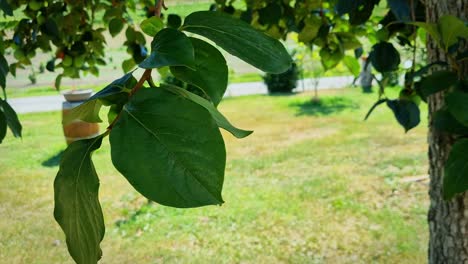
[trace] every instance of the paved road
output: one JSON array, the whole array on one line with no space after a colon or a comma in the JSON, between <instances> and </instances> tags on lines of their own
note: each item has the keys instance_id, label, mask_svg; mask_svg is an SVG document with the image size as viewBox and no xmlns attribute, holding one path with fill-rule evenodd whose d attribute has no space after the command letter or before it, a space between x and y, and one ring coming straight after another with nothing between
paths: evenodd
<instances>
[{"instance_id":1,"label":"paved road","mask_svg":"<svg viewBox=\"0 0 468 264\"><path fill-rule=\"evenodd\" d=\"M53 96L40 96L36 97L14 98L8 100L14 109L19 113L43 112L61 110L64 99L61 95L55 95ZM229 85L225 94L226 97L247 95L260 94L267 94L267 87L261 82L251 82L247 83L237 83ZM351 84L353 77L351 76L344 76L342 77L326 77L318 79L318 89L322 90L325 89L330 89L343 88ZM312 90L315 82L314 79L306 79L298 82L298 88L295 88L297 92Z\"/></svg>"}]
</instances>

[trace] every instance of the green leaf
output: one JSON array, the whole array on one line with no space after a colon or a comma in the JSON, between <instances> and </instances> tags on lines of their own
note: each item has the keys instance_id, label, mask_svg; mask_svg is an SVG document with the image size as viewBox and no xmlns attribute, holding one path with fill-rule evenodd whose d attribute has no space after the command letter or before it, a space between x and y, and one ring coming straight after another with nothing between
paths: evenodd
<instances>
[{"instance_id":1,"label":"green leaf","mask_svg":"<svg viewBox=\"0 0 468 264\"><path fill-rule=\"evenodd\" d=\"M420 123L420 111L417 105L413 101L407 100L387 100L386 102L388 107L392 110L399 124L403 126L406 132L415 127Z\"/></svg>"},{"instance_id":2,"label":"green leaf","mask_svg":"<svg viewBox=\"0 0 468 264\"><path fill-rule=\"evenodd\" d=\"M62 124L67 124L76 120L80 120L91 123L98 123L102 121L99 115L100 110L103 105L124 104L128 101L129 92L134 85L138 81L133 77L132 72L126 74L122 77L114 81L110 84L84 102L80 105L74 108L68 113L63 118Z\"/></svg>"},{"instance_id":3,"label":"green leaf","mask_svg":"<svg viewBox=\"0 0 468 264\"><path fill-rule=\"evenodd\" d=\"M182 22L182 20L180 16L175 14L169 14L167 20L167 26L171 28L177 29L181 26Z\"/></svg>"},{"instance_id":4,"label":"green leaf","mask_svg":"<svg viewBox=\"0 0 468 264\"><path fill-rule=\"evenodd\" d=\"M59 223L66 236L66 241L69 253L78 264L85 264L96 263L102 257L102 252L99 245L103 238L105 231L103 215L101 207L98 199L99 181L95 168L91 159L92 152L100 147L103 137L102 135L95 138L77 141L70 144L63 154L61 159L60 168L54 182L54 197L55 201L54 216L55 220Z\"/></svg>"},{"instance_id":5,"label":"green leaf","mask_svg":"<svg viewBox=\"0 0 468 264\"><path fill-rule=\"evenodd\" d=\"M186 17L184 24L181 29L190 32L203 36L213 41L222 48L233 55L266 72L277 73L282 73L290 68L292 61L290 56L282 44L278 41L256 30L246 23L240 20L220 12L202 11L192 13Z\"/></svg>"},{"instance_id":6,"label":"green leaf","mask_svg":"<svg viewBox=\"0 0 468 264\"><path fill-rule=\"evenodd\" d=\"M246 137L254 132L251 131L239 129L233 126L217 109L212 103L201 97L186 90L176 86L164 84L161 87L173 93L184 97L198 104L208 110L212 117L216 122L218 126L226 130L236 137L238 138L242 138Z\"/></svg>"},{"instance_id":7,"label":"green leaf","mask_svg":"<svg viewBox=\"0 0 468 264\"><path fill-rule=\"evenodd\" d=\"M452 15L445 15L441 17L440 16L437 26L440 33L442 45L445 51L447 51L449 47L458 42L458 38L468 39L468 28L463 21L456 17Z\"/></svg>"},{"instance_id":8,"label":"green leaf","mask_svg":"<svg viewBox=\"0 0 468 264\"><path fill-rule=\"evenodd\" d=\"M377 71L382 72L389 72L397 70L400 63L400 55L398 51L394 47L391 43L385 42L381 42L374 45L371 52L370 56L370 60L373 66Z\"/></svg>"},{"instance_id":9,"label":"green leaf","mask_svg":"<svg viewBox=\"0 0 468 264\"><path fill-rule=\"evenodd\" d=\"M181 96L176 95L160 88L142 89L132 97L129 103L125 105L119 119L110 133L111 153L113 164L127 179L137 191L149 199L164 205L182 208L195 207L223 203L221 193L223 182L226 157L224 142L218 127L206 109Z\"/></svg>"},{"instance_id":10,"label":"green leaf","mask_svg":"<svg viewBox=\"0 0 468 264\"><path fill-rule=\"evenodd\" d=\"M362 45L355 35L351 33L347 32L339 32L335 33L344 50L354 50L360 47L362 47Z\"/></svg>"},{"instance_id":11,"label":"green leaf","mask_svg":"<svg viewBox=\"0 0 468 264\"><path fill-rule=\"evenodd\" d=\"M193 70L187 67L181 66L177 66L171 67L172 74L177 78L185 82L196 86L206 93L214 104L218 105L222 98L226 90L228 82L228 68L226 64L226 61L221 53L214 47L204 41L194 38L190 38L195 52L195 63Z\"/></svg>"},{"instance_id":12,"label":"green leaf","mask_svg":"<svg viewBox=\"0 0 468 264\"><path fill-rule=\"evenodd\" d=\"M12 132L15 138L16 137L21 137L22 131L22 126L18 118L16 113L13 108L9 105L7 101L0 99L0 111L3 111L4 114L6 119L6 122L8 126Z\"/></svg>"},{"instance_id":13,"label":"green leaf","mask_svg":"<svg viewBox=\"0 0 468 264\"><path fill-rule=\"evenodd\" d=\"M3 90L4 89L6 88L6 76L7 76L9 72L9 68L8 63L5 58L1 53L0 56L0 88L1 86Z\"/></svg>"},{"instance_id":14,"label":"green leaf","mask_svg":"<svg viewBox=\"0 0 468 264\"><path fill-rule=\"evenodd\" d=\"M433 94L449 88L457 83L458 79L456 72L446 71L439 71L434 73L422 79L419 87L419 91L424 100L429 96Z\"/></svg>"},{"instance_id":15,"label":"green leaf","mask_svg":"<svg viewBox=\"0 0 468 264\"><path fill-rule=\"evenodd\" d=\"M343 60L343 62L348 69L355 77L359 76L360 72L360 65L358 61L355 57L349 56L345 56Z\"/></svg>"},{"instance_id":16,"label":"green leaf","mask_svg":"<svg viewBox=\"0 0 468 264\"><path fill-rule=\"evenodd\" d=\"M321 63L325 70L327 70L335 67L344 57L344 51L342 48L338 48L334 50L332 50L327 47L323 47L320 51L319 54L321 58Z\"/></svg>"},{"instance_id":17,"label":"green leaf","mask_svg":"<svg viewBox=\"0 0 468 264\"><path fill-rule=\"evenodd\" d=\"M62 77L63 77L63 74L59 74L59 76L58 74L55 80L54 86L56 90L60 90Z\"/></svg>"},{"instance_id":18,"label":"green leaf","mask_svg":"<svg viewBox=\"0 0 468 264\"><path fill-rule=\"evenodd\" d=\"M455 90L455 91L448 93L445 98L445 102L450 113L462 124L468 127L468 93L460 92L462 91Z\"/></svg>"},{"instance_id":19,"label":"green leaf","mask_svg":"<svg viewBox=\"0 0 468 264\"><path fill-rule=\"evenodd\" d=\"M435 112L432 118L433 120L433 126L438 130L442 132L444 132L461 135L468 135L468 127L463 125L459 121L455 119L451 113L448 110L442 109Z\"/></svg>"},{"instance_id":20,"label":"green leaf","mask_svg":"<svg viewBox=\"0 0 468 264\"><path fill-rule=\"evenodd\" d=\"M159 18L155 16L153 16L141 22L140 27L141 28L143 32L152 37L154 37L160 30L164 28L164 22Z\"/></svg>"},{"instance_id":21,"label":"green leaf","mask_svg":"<svg viewBox=\"0 0 468 264\"><path fill-rule=\"evenodd\" d=\"M164 67L165 66L184 66L191 67L195 64L194 51L192 44L188 37L183 33L175 29L167 28L157 33L152 42L152 50L150 56L140 63L139 67L147 69Z\"/></svg>"},{"instance_id":22,"label":"green leaf","mask_svg":"<svg viewBox=\"0 0 468 264\"><path fill-rule=\"evenodd\" d=\"M406 22L406 24L414 25L424 29L436 42L439 46L439 47L443 47L441 45L441 36L439 32L437 24L433 23L415 22Z\"/></svg>"},{"instance_id":23,"label":"green leaf","mask_svg":"<svg viewBox=\"0 0 468 264\"><path fill-rule=\"evenodd\" d=\"M443 195L446 200L453 198L456 194L465 192L468 188L468 155L465 154L468 153L468 139L460 139L454 144L445 165L445 173L443 181Z\"/></svg>"},{"instance_id":24,"label":"green leaf","mask_svg":"<svg viewBox=\"0 0 468 264\"><path fill-rule=\"evenodd\" d=\"M122 68L124 72L124 73L128 73L129 72L136 67L136 64L133 58L129 58L129 59L123 61L122 64Z\"/></svg>"},{"instance_id":25,"label":"green leaf","mask_svg":"<svg viewBox=\"0 0 468 264\"><path fill-rule=\"evenodd\" d=\"M298 40L301 42L307 43L313 40L317 35L322 24L322 20L318 17L313 15L308 18L304 20L305 25L304 27L298 35Z\"/></svg>"},{"instance_id":26,"label":"green leaf","mask_svg":"<svg viewBox=\"0 0 468 264\"><path fill-rule=\"evenodd\" d=\"M3 111L0 111L0 144L1 144L6 135L7 129L7 122L5 114L4 115Z\"/></svg>"},{"instance_id":27,"label":"green leaf","mask_svg":"<svg viewBox=\"0 0 468 264\"><path fill-rule=\"evenodd\" d=\"M113 37L114 37L119 34L122 30L124 26L123 20L120 18L113 18L109 23L109 31L112 36Z\"/></svg>"}]
</instances>

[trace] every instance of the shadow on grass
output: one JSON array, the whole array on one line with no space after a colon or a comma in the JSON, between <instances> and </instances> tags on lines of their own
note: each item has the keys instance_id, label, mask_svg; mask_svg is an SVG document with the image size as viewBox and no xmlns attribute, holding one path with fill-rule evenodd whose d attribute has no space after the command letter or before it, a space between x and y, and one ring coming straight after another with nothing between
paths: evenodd
<instances>
[{"instance_id":1,"label":"shadow on grass","mask_svg":"<svg viewBox=\"0 0 468 264\"><path fill-rule=\"evenodd\" d=\"M291 103L290 106L297 109L297 113L296 115L300 116L304 115L321 116L335 114L339 113L346 110L351 110L358 109L359 105L355 102L348 98L344 97L338 97L328 97L320 98L316 100L311 99L306 101L296 102Z\"/></svg>"},{"instance_id":2,"label":"shadow on grass","mask_svg":"<svg viewBox=\"0 0 468 264\"><path fill-rule=\"evenodd\" d=\"M59 166L61 158L64 152L64 150L60 150L58 153L52 156L46 160L41 163L43 165L41 166L50 167L54 167Z\"/></svg>"}]
</instances>

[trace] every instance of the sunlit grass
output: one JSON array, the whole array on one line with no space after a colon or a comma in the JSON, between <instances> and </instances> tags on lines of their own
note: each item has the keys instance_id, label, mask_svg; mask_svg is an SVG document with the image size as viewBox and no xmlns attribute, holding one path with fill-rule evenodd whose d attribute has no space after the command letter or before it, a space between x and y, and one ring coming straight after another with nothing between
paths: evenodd
<instances>
[{"instance_id":1,"label":"sunlit grass","mask_svg":"<svg viewBox=\"0 0 468 264\"><path fill-rule=\"evenodd\" d=\"M357 88L320 92L322 100L319 104L310 102L312 94L301 94L288 96L251 96L225 99L219 108L238 127L256 130L249 138L239 140L224 132L228 157L223 196L226 203L220 207L214 206L195 209L177 209L151 204L135 192L111 164L107 139L93 157L101 180L100 198L104 211L107 231L103 244L103 263L421 263L425 262L427 241L426 208L428 204L426 183L401 183L402 178L426 174L426 122L406 134L396 123L391 113L383 107L377 109L367 122L361 121L377 95L362 95ZM71 263L67 253L63 234L53 219L53 181L57 170L56 155L66 147L61 128L59 112L20 115L25 130L23 140L10 137L0 146L0 231L0 263ZM422 114L423 121L426 114L425 109Z\"/></svg>"}]
</instances>

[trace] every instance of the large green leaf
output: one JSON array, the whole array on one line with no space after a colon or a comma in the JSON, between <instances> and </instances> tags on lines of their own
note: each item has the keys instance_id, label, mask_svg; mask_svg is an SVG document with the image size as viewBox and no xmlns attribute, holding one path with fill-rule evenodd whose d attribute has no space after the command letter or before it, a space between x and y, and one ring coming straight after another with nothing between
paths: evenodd
<instances>
[{"instance_id":1,"label":"large green leaf","mask_svg":"<svg viewBox=\"0 0 468 264\"><path fill-rule=\"evenodd\" d=\"M180 95L198 104L208 110L211 115L216 122L218 126L226 130L236 137L238 138L242 138L246 137L254 132L252 131L244 130L234 127L217 109L212 103L201 97L186 90L176 86L166 84L161 86L167 90L178 95Z\"/></svg>"},{"instance_id":2,"label":"large green leaf","mask_svg":"<svg viewBox=\"0 0 468 264\"><path fill-rule=\"evenodd\" d=\"M180 95L176 95L161 88L151 88L141 90L132 97L129 103L125 105L119 119L110 133L111 153L113 164L127 179L137 191L149 199L164 205L182 208L193 207L223 203L221 193L223 182L226 157L224 142L218 127L213 119L206 109Z\"/></svg>"},{"instance_id":3,"label":"large green leaf","mask_svg":"<svg viewBox=\"0 0 468 264\"><path fill-rule=\"evenodd\" d=\"M445 100L448 109L451 114L461 123L466 126L468 126L468 93L465 93L457 90L447 94Z\"/></svg>"},{"instance_id":4,"label":"large green leaf","mask_svg":"<svg viewBox=\"0 0 468 264\"><path fill-rule=\"evenodd\" d=\"M99 245L103 238L105 231L103 215L101 207L98 198L99 180L92 161L91 156L93 152L100 147L103 135L95 138L77 141L70 144L63 154L59 171L54 182L55 200L54 217L61 227L65 234L68 249L75 262L81 264L87 264L96 263L102 257L102 252Z\"/></svg>"},{"instance_id":5,"label":"large green leaf","mask_svg":"<svg viewBox=\"0 0 468 264\"><path fill-rule=\"evenodd\" d=\"M187 16L181 29L190 32L201 35L213 41L229 53L266 72L277 73L281 73L289 69L292 61L290 56L282 44L278 41L256 30L245 22L220 12L202 11L191 13Z\"/></svg>"},{"instance_id":6,"label":"large green leaf","mask_svg":"<svg viewBox=\"0 0 468 264\"><path fill-rule=\"evenodd\" d=\"M406 132L415 127L420 123L420 111L417 105L413 101L407 100L387 100L386 102L388 107L392 110L396 118L400 125L404 127L405 131Z\"/></svg>"},{"instance_id":7,"label":"large green leaf","mask_svg":"<svg viewBox=\"0 0 468 264\"><path fill-rule=\"evenodd\" d=\"M434 73L422 79L419 87L419 91L421 95L425 100L428 96L446 89L457 83L458 79L456 72L446 71L439 71Z\"/></svg>"},{"instance_id":8,"label":"large green leaf","mask_svg":"<svg viewBox=\"0 0 468 264\"><path fill-rule=\"evenodd\" d=\"M12 132L15 137L21 137L22 131L22 126L18 118L16 113L13 108L9 105L7 101L0 99L0 111L3 111L4 114L6 119L6 122L8 126Z\"/></svg>"},{"instance_id":9,"label":"large green leaf","mask_svg":"<svg viewBox=\"0 0 468 264\"><path fill-rule=\"evenodd\" d=\"M128 100L128 96L131 89L137 82L133 76L132 72L126 74L122 77L114 81L80 105L72 109L68 114L64 116L63 120L63 124L67 124L76 120L80 120L91 123L98 123L102 121L99 115L100 110L103 105L124 104Z\"/></svg>"},{"instance_id":10,"label":"large green leaf","mask_svg":"<svg viewBox=\"0 0 468 264\"><path fill-rule=\"evenodd\" d=\"M443 193L445 199L449 199L453 198L456 194L464 192L468 189L468 155L465 154L468 153L468 139L459 139L453 146L445 165L445 173L443 181Z\"/></svg>"},{"instance_id":11,"label":"large green leaf","mask_svg":"<svg viewBox=\"0 0 468 264\"><path fill-rule=\"evenodd\" d=\"M150 56L140 63L139 67L147 69L158 68L166 66L182 66L193 67L195 60L194 50L191 42L185 34L175 29L167 28L158 32L151 43L152 49Z\"/></svg>"},{"instance_id":12,"label":"large green leaf","mask_svg":"<svg viewBox=\"0 0 468 264\"><path fill-rule=\"evenodd\" d=\"M177 78L185 82L196 86L206 93L214 104L218 105L222 98L226 90L228 82L228 68L225 60L222 54L214 47L204 41L194 38L190 38L195 52L195 60L196 62L193 70L187 67L181 66L177 66L171 67L172 74Z\"/></svg>"}]
</instances>

